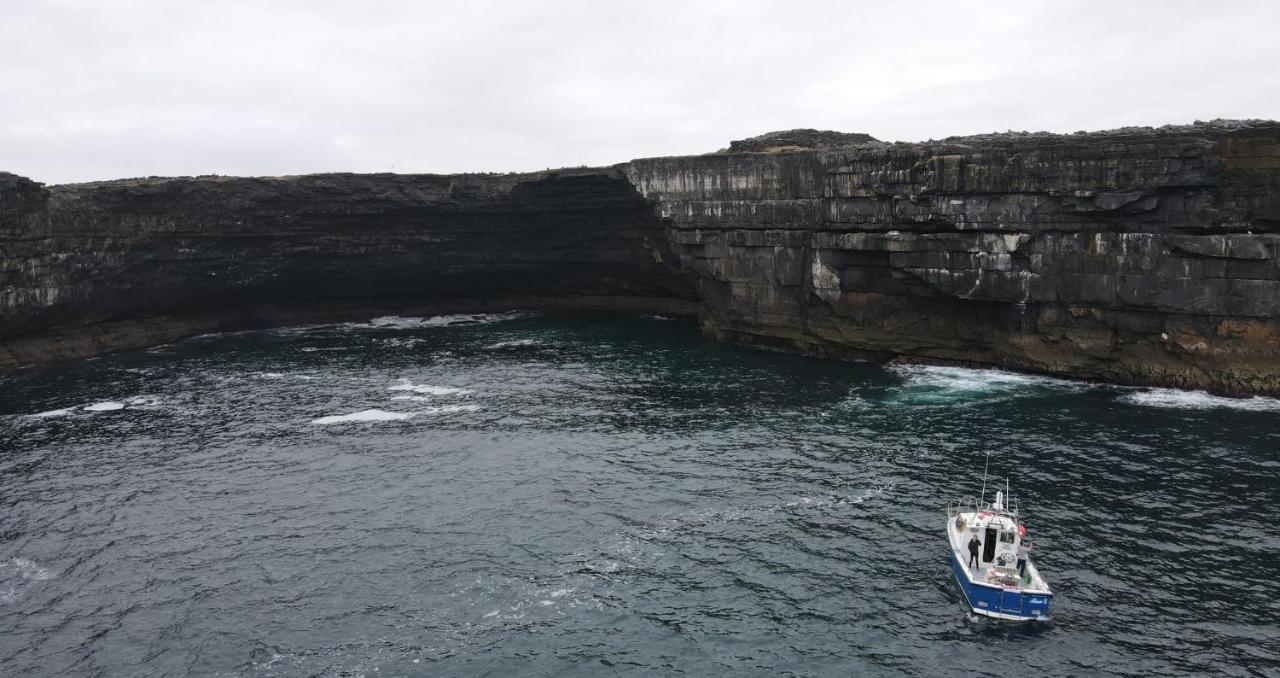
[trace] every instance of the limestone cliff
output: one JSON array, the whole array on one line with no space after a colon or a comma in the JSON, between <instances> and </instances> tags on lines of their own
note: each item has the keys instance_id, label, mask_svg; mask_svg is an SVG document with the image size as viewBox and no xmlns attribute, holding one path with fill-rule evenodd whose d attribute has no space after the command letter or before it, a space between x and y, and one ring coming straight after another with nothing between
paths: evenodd
<instances>
[{"instance_id":1,"label":"limestone cliff","mask_svg":"<svg viewBox=\"0 0 1280 678\"><path fill-rule=\"evenodd\" d=\"M0 367L166 341L193 333L303 321L358 318L381 312L443 312L532 307L636 308L668 313L691 312L692 287L672 272L664 225L617 169L582 169L515 175L319 175L271 178L147 178L43 188L13 175L0 177L0 349Z\"/></svg>"},{"instance_id":2,"label":"limestone cliff","mask_svg":"<svg viewBox=\"0 0 1280 678\"><path fill-rule=\"evenodd\" d=\"M1279 393L1280 382L1280 123L1220 121L1179 127L1126 129L1100 133L987 135L913 144L865 144L844 148L648 159L629 164L629 178L672 224L672 237L684 267L698 273L707 333L722 340L790 348L826 355L970 362L1122 382L1208 388L1230 393Z\"/></svg>"},{"instance_id":3,"label":"limestone cliff","mask_svg":"<svg viewBox=\"0 0 1280 678\"><path fill-rule=\"evenodd\" d=\"M733 143L726 153L638 160L614 167L514 175L317 175L304 177L139 179L48 187L0 173L0 367L164 340L195 331L412 308L458 310L523 306L639 308L701 314L707 335L723 340L841 357L977 363L1130 383L1209 388L1228 393L1280 393L1280 123L1218 121L1187 126L1062 135L1013 133L891 145L860 134L792 130Z\"/></svg>"}]
</instances>

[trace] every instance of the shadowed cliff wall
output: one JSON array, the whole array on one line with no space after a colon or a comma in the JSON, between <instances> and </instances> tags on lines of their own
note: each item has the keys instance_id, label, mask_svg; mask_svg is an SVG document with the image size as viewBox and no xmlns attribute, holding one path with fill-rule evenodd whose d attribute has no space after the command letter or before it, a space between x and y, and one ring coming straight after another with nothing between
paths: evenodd
<instances>
[{"instance_id":1,"label":"shadowed cliff wall","mask_svg":"<svg viewBox=\"0 0 1280 678\"><path fill-rule=\"evenodd\" d=\"M1004 134L890 145L862 135L793 130L734 143L727 153L637 160L615 167L513 175L320 175L278 178L141 179L48 187L0 173L0 367L165 341L198 331L392 312L489 310L518 306L620 308L701 314L706 335L721 340L839 357L977 363L1128 383L1210 388L1222 393L1280 393L1280 129L1276 122L1221 122L1071 135Z\"/></svg>"},{"instance_id":2,"label":"shadowed cliff wall","mask_svg":"<svg viewBox=\"0 0 1280 678\"><path fill-rule=\"evenodd\" d=\"M560 171L520 175L319 175L277 178L196 178L126 180L45 188L9 174L0 181L0 366L155 343L201 331L300 321L360 317L379 312L441 312L534 307L639 308L662 312L691 313L692 288L662 262L670 257L663 224L617 169Z\"/></svg>"}]
</instances>

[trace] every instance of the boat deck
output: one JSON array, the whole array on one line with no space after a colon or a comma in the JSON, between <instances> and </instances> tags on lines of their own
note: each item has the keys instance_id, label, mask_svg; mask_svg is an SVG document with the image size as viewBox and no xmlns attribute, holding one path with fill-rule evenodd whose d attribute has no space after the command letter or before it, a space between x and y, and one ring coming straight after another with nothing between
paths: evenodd
<instances>
[{"instance_id":1,"label":"boat deck","mask_svg":"<svg viewBox=\"0 0 1280 678\"><path fill-rule=\"evenodd\" d=\"M975 569L966 564L964 568L970 575L975 582L1011 589L1015 589L1036 592L1042 592L1048 589L1047 584L1039 574L1032 562L1028 561L1023 576L1019 576L1016 567L1003 567L992 564L983 564ZM967 551L956 550L956 557L964 564L968 559Z\"/></svg>"},{"instance_id":2,"label":"boat deck","mask_svg":"<svg viewBox=\"0 0 1280 678\"><path fill-rule=\"evenodd\" d=\"M1029 558L1023 576L1019 577L1016 567L1007 567L992 563L982 563L976 568L970 567L967 545L968 532L957 530L953 520L948 520L948 535L955 558L962 564L964 569L975 583L997 586L1006 589L1037 593L1050 593L1049 586ZM973 514L962 514L966 519L966 523L973 524Z\"/></svg>"}]
</instances>

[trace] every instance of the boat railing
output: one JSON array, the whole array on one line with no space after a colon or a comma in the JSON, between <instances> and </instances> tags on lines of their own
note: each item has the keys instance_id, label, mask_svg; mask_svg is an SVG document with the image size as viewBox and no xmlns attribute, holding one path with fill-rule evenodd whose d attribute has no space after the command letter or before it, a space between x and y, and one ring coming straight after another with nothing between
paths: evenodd
<instances>
[{"instance_id":1,"label":"boat railing","mask_svg":"<svg viewBox=\"0 0 1280 678\"><path fill-rule=\"evenodd\" d=\"M990 505L984 505L976 498L971 497L966 499L955 500L948 504L947 513L949 518L956 516L957 514L970 512L975 513L991 513L1012 519L1017 523L1020 519L1016 504L1012 508L1006 507L998 510Z\"/></svg>"},{"instance_id":2,"label":"boat railing","mask_svg":"<svg viewBox=\"0 0 1280 678\"><path fill-rule=\"evenodd\" d=\"M979 511L979 504L978 499L972 498L956 500L949 503L947 511L949 519L961 513L971 512L975 513Z\"/></svg>"}]
</instances>

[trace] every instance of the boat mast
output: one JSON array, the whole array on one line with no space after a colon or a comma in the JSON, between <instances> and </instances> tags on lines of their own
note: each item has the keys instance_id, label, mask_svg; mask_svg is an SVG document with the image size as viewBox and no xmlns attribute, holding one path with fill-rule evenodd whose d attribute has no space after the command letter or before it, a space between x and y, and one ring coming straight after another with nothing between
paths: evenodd
<instances>
[{"instance_id":1,"label":"boat mast","mask_svg":"<svg viewBox=\"0 0 1280 678\"><path fill-rule=\"evenodd\" d=\"M988 449L986 452L986 461L984 465L984 472L982 489L981 502L983 504L985 504L985 488L987 480L987 474L989 463L990 450Z\"/></svg>"}]
</instances>

